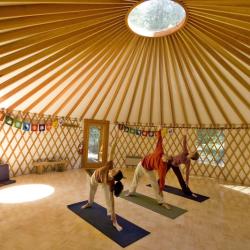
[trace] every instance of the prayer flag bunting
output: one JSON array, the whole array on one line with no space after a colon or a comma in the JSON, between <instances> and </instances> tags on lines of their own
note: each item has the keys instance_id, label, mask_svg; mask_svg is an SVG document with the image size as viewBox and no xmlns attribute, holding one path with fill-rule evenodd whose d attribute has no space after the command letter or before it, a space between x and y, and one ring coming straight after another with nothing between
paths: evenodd
<instances>
[{"instance_id":1,"label":"prayer flag bunting","mask_svg":"<svg viewBox=\"0 0 250 250\"><path fill-rule=\"evenodd\" d=\"M140 136L146 136L153 137L158 135L158 131L142 130L135 128L127 126L126 126L123 124L118 124L118 128L119 130L123 130L124 132L128 132L132 134L134 134ZM161 130L162 136L166 135L168 130L166 129L168 128L164 128Z\"/></svg>"},{"instance_id":2,"label":"prayer flag bunting","mask_svg":"<svg viewBox=\"0 0 250 250\"><path fill-rule=\"evenodd\" d=\"M2 121L6 124L10 126L12 126L16 128L21 129L24 131L45 131L45 130L49 131L52 127L57 128L58 126L62 126L65 122L64 118L63 117L57 118L54 120L49 120L46 122L42 121L40 124L37 120L32 123L28 121L22 120L18 117L19 118L12 118L11 115L5 113L4 109L0 110L0 122L2 122ZM129 129L127 126L127 130L129 131Z\"/></svg>"}]
</instances>

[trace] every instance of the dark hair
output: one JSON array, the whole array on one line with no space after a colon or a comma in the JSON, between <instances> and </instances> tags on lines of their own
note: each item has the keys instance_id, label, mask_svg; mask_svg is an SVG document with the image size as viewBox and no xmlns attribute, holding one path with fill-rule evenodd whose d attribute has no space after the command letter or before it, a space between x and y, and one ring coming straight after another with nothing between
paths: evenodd
<instances>
[{"instance_id":1,"label":"dark hair","mask_svg":"<svg viewBox=\"0 0 250 250\"><path fill-rule=\"evenodd\" d=\"M115 182L114 187L114 195L117 197L120 195L123 189L123 185L120 181L116 181L118 182Z\"/></svg>"},{"instance_id":2,"label":"dark hair","mask_svg":"<svg viewBox=\"0 0 250 250\"><path fill-rule=\"evenodd\" d=\"M123 174L120 169L114 176L115 177L113 177L115 181L119 181L123 178L124 178Z\"/></svg>"},{"instance_id":3,"label":"dark hair","mask_svg":"<svg viewBox=\"0 0 250 250\"><path fill-rule=\"evenodd\" d=\"M198 160L198 159L200 156L198 152L197 151L192 155L191 159L194 160Z\"/></svg>"}]
</instances>

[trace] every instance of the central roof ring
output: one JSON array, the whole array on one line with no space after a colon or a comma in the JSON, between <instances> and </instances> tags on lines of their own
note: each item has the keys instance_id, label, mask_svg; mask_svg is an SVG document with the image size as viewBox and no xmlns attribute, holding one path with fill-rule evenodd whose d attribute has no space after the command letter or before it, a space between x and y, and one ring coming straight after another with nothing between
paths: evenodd
<instances>
[{"instance_id":1,"label":"central roof ring","mask_svg":"<svg viewBox=\"0 0 250 250\"><path fill-rule=\"evenodd\" d=\"M126 22L129 28L136 34L145 37L160 37L172 34L182 28L185 24L187 20L187 12L184 6L181 5L178 1L170 0L149 0L145 1L141 1L131 8L126 16Z\"/></svg>"}]
</instances>

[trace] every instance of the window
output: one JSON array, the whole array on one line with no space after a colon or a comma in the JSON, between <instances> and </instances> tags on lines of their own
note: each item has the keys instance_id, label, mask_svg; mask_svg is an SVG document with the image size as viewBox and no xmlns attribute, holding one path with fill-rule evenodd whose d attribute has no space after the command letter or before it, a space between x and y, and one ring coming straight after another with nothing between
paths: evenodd
<instances>
[{"instance_id":1,"label":"window","mask_svg":"<svg viewBox=\"0 0 250 250\"><path fill-rule=\"evenodd\" d=\"M171 34L178 30L184 25L186 18L186 13L184 8L178 3L174 1L168 0L148 0L150 1L145 1L135 6L129 13L127 18L127 22L130 29L137 34L148 37L159 37Z\"/></svg>"},{"instance_id":2,"label":"window","mask_svg":"<svg viewBox=\"0 0 250 250\"><path fill-rule=\"evenodd\" d=\"M198 129L197 132L197 138L196 145L197 149L200 154L200 158L199 158L198 162L211 165L214 166L224 167L224 153L225 139L224 132L223 130L211 129Z\"/></svg>"}]
</instances>

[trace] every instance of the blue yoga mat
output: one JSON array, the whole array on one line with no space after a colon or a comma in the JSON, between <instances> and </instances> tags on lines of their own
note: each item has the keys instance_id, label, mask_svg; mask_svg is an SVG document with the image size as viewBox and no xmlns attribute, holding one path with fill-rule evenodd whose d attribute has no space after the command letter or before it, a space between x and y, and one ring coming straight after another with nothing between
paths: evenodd
<instances>
[{"instance_id":1,"label":"blue yoga mat","mask_svg":"<svg viewBox=\"0 0 250 250\"><path fill-rule=\"evenodd\" d=\"M16 183L16 180L7 180L3 181L0 181L0 187L6 185Z\"/></svg>"},{"instance_id":2,"label":"blue yoga mat","mask_svg":"<svg viewBox=\"0 0 250 250\"><path fill-rule=\"evenodd\" d=\"M166 192L168 192L185 198L199 202L202 202L208 199L209 199L209 197L195 193L194 194L198 197L191 196L184 194L182 190L178 188L166 185L165 186L163 190ZM146 186L151 187L151 185L149 184Z\"/></svg>"},{"instance_id":3,"label":"blue yoga mat","mask_svg":"<svg viewBox=\"0 0 250 250\"><path fill-rule=\"evenodd\" d=\"M91 208L81 209L81 206L87 203L87 201L83 201L75 204L68 205L68 208L97 229L103 233L122 247L125 247L142 238L151 233L145 230L125 219L117 215L117 220L119 225L123 227L123 230L119 232L113 227L110 217L107 216L107 212L105 208L96 203L95 202Z\"/></svg>"}]
</instances>

